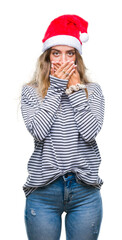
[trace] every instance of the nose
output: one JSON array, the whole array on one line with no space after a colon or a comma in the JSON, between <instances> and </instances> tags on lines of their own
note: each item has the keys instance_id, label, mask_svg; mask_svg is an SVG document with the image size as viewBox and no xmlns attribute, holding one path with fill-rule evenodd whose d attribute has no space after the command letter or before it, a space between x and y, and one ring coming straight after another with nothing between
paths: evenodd
<instances>
[{"instance_id":1,"label":"nose","mask_svg":"<svg viewBox=\"0 0 122 240\"><path fill-rule=\"evenodd\" d=\"M65 53L62 53L61 58L60 59L62 63L65 63L67 61L67 57Z\"/></svg>"}]
</instances>

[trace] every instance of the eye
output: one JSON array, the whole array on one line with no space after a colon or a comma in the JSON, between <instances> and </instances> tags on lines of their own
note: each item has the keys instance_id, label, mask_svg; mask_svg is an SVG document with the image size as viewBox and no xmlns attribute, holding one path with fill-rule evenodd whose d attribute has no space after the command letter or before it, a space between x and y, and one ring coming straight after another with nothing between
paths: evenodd
<instances>
[{"instance_id":1,"label":"eye","mask_svg":"<svg viewBox=\"0 0 122 240\"><path fill-rule=\"evenodd\" d=\"M55 56L59 56L59 52L57 51L55 51L51 53Z\"/></svg>"},{"instance_id":2,"label":"eye","mask_svg":"<svg viewBox=\"0 0 122 240\"><path fill-rule=\"evenodd\" d=\"M76 53L73 51L69 51L68 54L70 56L72 56Z\"/></svg>"}]
</instances>

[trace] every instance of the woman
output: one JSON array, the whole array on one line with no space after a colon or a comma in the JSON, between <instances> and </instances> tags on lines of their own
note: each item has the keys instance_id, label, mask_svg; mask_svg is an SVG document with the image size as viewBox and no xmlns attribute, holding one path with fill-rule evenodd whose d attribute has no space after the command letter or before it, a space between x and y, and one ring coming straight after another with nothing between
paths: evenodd
<instances>
[{"instance_id":1,"label":"woman","mask_svg":"<svg viewBox=\"0 0 122 240\"><path fill-rule=\"evenodd\" d=\"M100 193L100 189L103 182L98 175L99 167L101 160L100 154L95 139L101 128L103 122L104 108L104 98L100 86L95 83L90 83L85 75L85 67L81 56L82 52L82 42L88 40L87 27L88 29L88 23L77 15L63 15L53 20L50 24L45 34L43 41L43 53L38 59L35 73L32 81L24 86L22 90L22 100L21 104L22 114L27 128L33 137L35 146L34 151L29 161L28 166L29 175L26 182L23 187L26 196L25 221L28 238L30 240L59 240L61 232L61 216L64 211L66 212L65 224L66 230L66 240L94 240L98 239L102 217L102 202Z\"/></svg>"}]
</instances>

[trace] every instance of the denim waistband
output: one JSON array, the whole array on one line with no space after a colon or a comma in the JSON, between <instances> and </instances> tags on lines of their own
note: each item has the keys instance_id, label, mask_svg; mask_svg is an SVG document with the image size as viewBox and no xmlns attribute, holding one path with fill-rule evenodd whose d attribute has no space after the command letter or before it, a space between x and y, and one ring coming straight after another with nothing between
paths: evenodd
<instances>
[{"instance_id":1,"label":"denim waistband","mask_svg":"<svg viewBox=\"0 0 122 240\"><path fill-rule=\"evenodd\" d=\"M76 177L75 178L75 173L71 172L69 172L67 173L62 176L65 181L71 179L75 179Z\"/></svg>"}]
</instances>

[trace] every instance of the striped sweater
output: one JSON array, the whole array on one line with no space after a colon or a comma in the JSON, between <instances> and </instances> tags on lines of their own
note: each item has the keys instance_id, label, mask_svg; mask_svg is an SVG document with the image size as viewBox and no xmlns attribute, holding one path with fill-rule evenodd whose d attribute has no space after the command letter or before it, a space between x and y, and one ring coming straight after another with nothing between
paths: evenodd
<instances>
[{"instance_id":1,"label":"striped sweater","mask_svg":"<svg viewBox=\"0 0 122 240\"><path fill-rule=\"evenodd\" d=\"M49 184L66 173L71 171L75 173L77 179L95 187L100 188L103 182L98 175L99 167L101 159L98 147L95 139L100 130L103 123L104 113L104 98L100 85L95 83L88 83L86 86L88 90L88 99L86 98L86 94L84 90L80 90L67 96L65 92L68 80L60 79L50 75L50 86L44 99L41 99L36 89L30 86L26 85L22 88L21 103L21 108L23 119L28 130L34 138L34 150L28 162L28 176L23 188L26 197L37 188L45 186Z\"/></svg>"}]
</instances>

